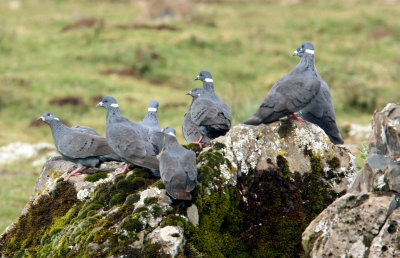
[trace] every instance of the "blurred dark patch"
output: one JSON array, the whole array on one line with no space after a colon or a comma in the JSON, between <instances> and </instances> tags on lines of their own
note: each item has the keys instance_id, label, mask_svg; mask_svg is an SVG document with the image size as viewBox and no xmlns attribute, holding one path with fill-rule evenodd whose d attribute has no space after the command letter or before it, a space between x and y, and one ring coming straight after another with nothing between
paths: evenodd
<instances>
[{"instance_id":1,"label":"blurred dark patch","mask_svg":"<svg viewBox=\"0 0 400 258\"><path fill-rule=\"evenodd\" d=\"M61 32L70 31L68 30L73 30L81 28L89 28L94 26L97 25L103 26L104 22L104 20L103 19L89 18L84 18L86 19L82 19L72 24L65 26L61 29Z\"/></svg>"},{"instance_id":2,"label":"blurred dark patch","mask_svg":"<svg viewBox=\"0 0 400 258\"><path fill-rule=\"evenodd\" d=\"M47 124L41 120L35 119L30 122L29 127L36 128L43 127L47 126ZM69 127L71 126L69 122L65 120L61 119L61 122L67 126Z\"/></svg>"},{"instance_id":3,"label":"blurred dark patch","mask_svg":"<svg viewBox=\"0 0 400 258\"><path fill-rule=\"evenodd\" d=\"M127 96L125 99L127 100L125 101L132 103L136 101L137 99L135 97L131 96Z\"/></svg>"},{"instance_id":4,"label":"blurred dark patch","mask_svg":"<svg viewBox=\"0 0 400 258\"><path fill-rule=\"evenodd\" d=\"M142 77L139 72L138 70L130 68L125 68L127 69L120 69L122 70L114 69L109 69L101 71L100 70L100 74L105 75L117 75L122 76L133 77L138 79L142 79Z\"/></svg>"},{"instance_id":5,"label":"blurred dark patch","mask_svg":"<svg viewBox=\"0 0 400 258\"><path fill-rule=\"evenodd\" d=\"M388 29L383 28L379 28L375 30L372 36L375 39L379 39L393 35L397 34L396 33L395 31Z\"/></svg>"},{"instance_id":6,"label":"blurred dark patch","mask_svg":"<svg viewBox=\"0 0 400 258\"><path fill-rule=\"evenodd\" d=\"M155 30L161 30L176 31L180 30L178 27L170 25L164 24L155 25L145 24L132 24L130 25L116 25L115 27L119 29L125 29L123 30L134 29L138 29Z\"/></svg>"},{"instance_id":7,"label":"blurred dark patch","mask_svg":"<svg viewBox=\"0 0 400 258\"><path fill-rule=\"evenodd\" d=\"M187 103L178 102L175 102L171 103L167 103L163 105L163 108L167 109L172 108L184 107L188 105Z\"/></svg>"},{"instance_id":8,"label":"blurred dark patch","mask_svg":"<svg viewBox=\"0 0 400 258\"><path fill-rule=\"evenodd\" d=\"M77 106L81 106L85 105L83 100L79 97L73 96L67 96L69 97L55 98L51 99L49 102L49 104L61 106L70 105Z\"/></svg>"},{"instance_id":9,"label":"blurred dark patch","mask_svg":"<svg viewBox=\"0 0 400 258\"><path fill-rule=\"evenodd\" d=\"M96 95L98 96L94 96L90 98L90 102L93 104L98 104L103 98L103 96L101 95Z\"/></svg>"}]
</instances>

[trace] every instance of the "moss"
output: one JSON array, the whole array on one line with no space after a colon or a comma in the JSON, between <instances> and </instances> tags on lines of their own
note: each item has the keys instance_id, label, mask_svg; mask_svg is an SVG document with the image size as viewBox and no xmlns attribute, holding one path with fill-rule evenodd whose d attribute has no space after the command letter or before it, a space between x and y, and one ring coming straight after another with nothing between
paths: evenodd
<instances>
[{"instance_id":1,"label":"moss","mask_svg":"<svg viewBox=\"0 0 400 258\"><path fill-rule=\"evenodd\" d=\"M102 204L98 203L88 203L84 205L81 210L78 214L78 219L82 219L86 217L90 211L96 211L102 208L103 206Z\"/></svg>"},{"instance_id":2,"label":"moss","mask_svg":"<svg viewBox=\"0 0 400 258\"><path fill-rule=\"evenodd\" d=\"M278 129L278 133L280 137L281 138L285 138L289 135L291 134L295 127L294 126L291 120L287 119L283 120L281 120L280 125Z\"/></svg>"},{"instance_id":3,"label":"moss","mask_svg":"<svg viewBox=\"0 0 400 258\"><path fill-rule=\"evenodd\" d=\"M215 144L214 142L213 149L218 150L220 150L226 147L225 144L218 142L216 142Z\"/></svg>"},{"instance_id":4,"label":"moss","mask_svg":"<svg viewBox=\"0 0 400 258\"><path fill-rule=\"evenodd\" d=\"M163 213L163 209L158 205L154 205L152 208L151 213L154 217L160 217Z\"/></svg>"},{"instance_id":5,"label":"moss","mask_svg":"<svg viewBox=\"0 0 400 258\"><path fill-rule=\"evenodd\" d=\"M129 193L133 193L133 192L143 188L146 184L146 183L145 179L141 178L135 178L132 180L124 179L120 180L117 184L117 188L121 191L123 191Z\"/></svg>"},{"instance_id":6,"label":"moss","mask_svg":"<svg viewBox=\"0 0 400 258\"><path fill-rule=\"evenodd\" d=\"M135 203L140 200L140 195L138 194L131 194L127 196L125 201L125 205L131 205Z\"/></svg>"},{"instance_id":7,"label":"moss","mask_svg":"<svg viewBox=\"0 0 400 258\"><path fill-rule=\"evenodd\" d=\"M336 157L332 157L334 158L328 160L327 163L329 167L329 168L333 169L337 169L340 168L340 159Z\"/></svg>"},{"instance_id":8,"label":"moss","mask_svg":"<svg viewBox=\"0 0 400 258\"><path fill-rule=\"evenodd\" d=\"M178 216L174 214L169 214L171 215L167 215L167 216L160 224L161 227L170 226L180 226L181 228L185 228L187 223L186 224L186 220L184 217Z\"/></svg>"},{"instance_id":9,"label":"moss","mask_svg":"<svg viewBox=\"0 0 400 258\"><path fill-rule=\"evenodd\" d=\"M123 203L125 200L125 195L122 193L117 193L117 194L113 196L110 200L109 204L110 206L114 206L114 205Z\"/></svg>"},{"instance_id":10,"label":"moss","mask_svg":"<svg viewBox=\"0 0 400 258\"><path fill-rule=\"evenodd\" d=\"M157 243L153 244L149 242L145 245L143 257L147 257L148 258L153 257L168 258L171 256L166 254L163 251L161 244Z\"/></svg>"},{"instance_id":11,"label":"moss","mask_svg":"<svg viewBox=\"0 0 400 258\"><path fill-rule=\"evenodd\" d=\"M144 224L137 218L133 216L127 216L122 222L120 226L121 229L124 229L130 231L139 232L144 228Z\"/></svg>"},{"instance_id":12,"label":"moss","mask_svg":"<svg viewBox=\"0 0 400 258\"><path fill-rule=\"evenodd\" d=\"M155 182L152 186L157 187L159 189L165 189L165 187L162 181L163 180L159 180Z\"/></svg>"},{"instance_id":13,"label":"moss","mask_svg":"<svg viewBox=\"0 0 400 258\"><path fill-rule=\"evenodd\" d=\"M182 145L183 147L187 149L196 152L194 153L198 153L202 150L199 145L191 143L190 144L184 145Z\"/></svg>"},{"instance_id":14,"label":"moss","mask_svg":"<svg viewBox=\"0 0 400 258\"><path fill-rule=\"evenodd\" d=\"M144 199L144 204L148 206L154 204L158 203L158 198L156 197L148 197Z\"/></svg>"},{"instance_id":15,"label":"moss","mask_svg":"<svg viewBox=\"0 0 400 258\"><path fill-rule=\"evenodd\" d=\"M152 176L149 171L142 168L136 168L133 170L133 174L128 177L128 178L131 177L138 178L136 177L147 178L151 178Z\"/></svg>"},{"instance_id":16,"label":"moss","mask_svg":"<svg viewBox=\"0 0 400 258\"><path fill-rule=\"evenodd\" d=\"M87 175L84 179L84 181L93 182L95 182L101 179L107 178L108 176L106 172L102 172L94 174L90 175Z\"/></svg>"},{"instance_id":17,"label":"moss","mask_svg":"<svg viewBox=\"0 0 400 258\"><path fill-rule=\"evenodd\" d=\"M277 165L278 167L281 171L284 178L286 178L290 175L290 171L289 166L287 161L283 156L279 155L278 155L276 159Z\"/></svg>"},{"instance_id":18,"label":"moss","mask_svg":"<svg viewBox=\"0 0 400 258\"><path fill-rule=\"evenodd\" d=\"M144 207L140 207L135 210L134 213L139 213L144 211L147 212L150 210L148 208L143 206Z\"/></svg>"}]
</instances>

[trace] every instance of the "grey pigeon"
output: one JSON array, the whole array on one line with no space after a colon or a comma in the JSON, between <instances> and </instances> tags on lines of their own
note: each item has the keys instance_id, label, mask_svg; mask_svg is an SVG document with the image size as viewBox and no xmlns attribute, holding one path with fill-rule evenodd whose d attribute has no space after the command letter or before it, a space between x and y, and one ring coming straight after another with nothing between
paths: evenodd
<instances>
[{"instance_id":1,"label":"grey pigeon","mask_svg":"<svg viewBox=\"0 0 400 258\"><path fill-rule=\"evenodd\" d=\"M159 104L157 101L151 101L148 106L148 109L145 118L140 122L138 123L147 129L148 137L150 142L153 146L154 148L155 154L158 154L161 150L162 146L162 142L156 137L160 137L154 133L159 132L161 132L161 128L159 124L158 119L157 113Z\"/></svg>"},{"instance_id":2,"label":"grey pigeon","mask_svg":"<svg viewBox=\"0 0 400 258\"><path fill-rule=\"evenodd\" d=\"M191 200L192 197L190 193L195 187L197 178L196 156L194 152L186 149L179 144L176 138L176 133L174 129L170 127L166 127L163 132L165 137L163 150L160 155L160 175L167 191L174 199L187 200Z\"/></svg>"},{"instance_id":3,"label":"grey pigeon","mask_svg":"<svg viewBox=\"0 0 400 258\"><path fill-rule=\"evenodd\" d=\"M261 104L259 108L254 115L244 122L244 124L253 125L265 124L274 122L287 115L289 119L294 119L303 122L294 113L306 107L317 95L320 89L321 84L314 66L314 48L312 44L307 41L304 45L304 53L300 60L299 64L291 71L276 82Z\"/></svg>"},{"instance_id":4,"label":"grey pigeon","mask_svg":"<svg viewBox=\"0 0 400 258\"><path fill-rule=\"evenodd\" d=\"M84 172L88 166L97 167L99 166L101 162L108 161L114 161L112 160L120 161L119 157L114 153L107 143L106 138L93 134L89 134L76 129L77 128L70 128L66 126L52 113L45 113L39 118L50 126L56 148L65 159L78 164L78 168L70 173L65 179L67 181L72 176Z\"/></svg>"},{"instance_id":5,"label":"grey pigeon","mask_svg":"<svg viewBox=\"0 0 400 258\"><path fill-rule=\"evenodd\" d=\"M191 108L193 104L193 103L202 93L202 88L194 88L193 90L185 94L193 97L192 102L188 110L184 116L182 124L182 129L183 135L185 139L188 143L195 142L202 137L202 136L196 125L191 119ZM211 139L204 135L201 141L204 145L208 145Z\"/></svg>"},{"instance_id":6,"label":"grey pigeon","mask_svg":"<svg viewBox=\"0 0 400 258\"><path fill-rule=\"evenodd\" d=\"M154 175L159 176L159 161L155 155L153 147L148 139L148 135L145 133L146 129L139 124L129 120L121 114L117 101L112 97L104 97L102 101L96 107L103 107L107 110L106 127L106 138L109 145L114 152L123 159L126 163L130 163L150 169ZM120 173L122 173L128 168L127 164Z\"/></svg>"},{"instance_id":7,"label":"grey pigeon","mask_svg":"<svg viewBox=\"0 0 400 258\"><path fill-rule=\"evenodd\" d=\"M101 136L100 133L99 133L95 130L89 127L85 126L73 126L75 127L71 127L71 129L77 130L83 133L86 133L94 135Z\"/></svg>"},{"instance_id":8,"label":"grey pigeon","mask_svg":"<svg viewBox=\"0 0 400 258\"><path fill-rule=\"evenodd\" d=\"M201 147L203 138L206 137L213 139L226 134L229 130L231 126L231 113L228 105L217 96L215 91L212 76L208 71L201 71L195 80L201 80L203 84L202 90L198 96L194 98L189 110L190 119L197 127L197 129L201 136L197 141L193 142Z\"/></svg>"},{"instance_id":9,"label":"grey pigeon","mask_svg":"<svg viewBox=\"0 0 400 258\"><path fill-rule=\"evenodd\" d=\"M300 117L308 121L317 125L323 129L330 139L332 143L337 144L343 144L344 142L341 135L336 123L336 117L334 108L332 103L331 96L328 85L320 76L317 72L318 79L319 79L321 83L321 87L319 92L317 96L304 108L299 112ZM301 45L294 51L293 56L303 57L305 50L304 44L308 43L306 42ZM315 67L315 71L317 71Z\"/></svg>"}]
</instances>

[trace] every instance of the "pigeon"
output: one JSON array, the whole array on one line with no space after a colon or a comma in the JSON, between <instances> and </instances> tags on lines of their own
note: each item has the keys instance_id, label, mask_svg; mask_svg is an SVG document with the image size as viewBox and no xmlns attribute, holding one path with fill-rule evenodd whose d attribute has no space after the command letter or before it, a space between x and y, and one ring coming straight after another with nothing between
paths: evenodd
<instances>
[{"instance_id":1,"label":"pigeon","mask_svg":"<svg viewBox=\"0 0 400 258\"><path fill-rule=\"evenodd\" d=\"M164 144L163 149L160 155L160 175L162 180L169 195L175 199L186 200L191 200L192 197L190 193L195 187L197 178L196 155L194 152L183 147L179 144L176 138L176 133L174 129L170 127L166 127L163 131L164 135Z\"/></svg>"},{"instance_id":2,"label":"pigeon","mask_svg":"<svg viewBox=\"0 0 400 258\"><path fill-rule=\"evenodd\" d=\"M305 120L318 125L322 129L323 129L330 139L331 142L335 144L343 144L344 142L336 123L336 118L335 111L333 106L329 89L328 84L322 79L318 73L317 74L319 81L320 79L321 85L320 90L317 96L304 108L299 112L300 117ZM308 43L306 42L301 45L294 51L293 56L303 57L305 49L304 44ZM317 73L315 66L314 69Z\"/></svg>"},{"instance_id":3,"label":"pigeon","mask_svg":"<svg viewBox=\"0 0 400 258\"><path fill-rule=\"evenodd\" d=\"M198 144L201 148L203 143L202 141L204 137L207 137L213 139L226 134L229 130L231 126L231 114L230 109L227 104L220 99L215 93L212 75L207 71L201 71L195 80L200 80L203 82L203 86L201 90L193 100L188 115L191 121L195 124L200 135L197 141L191 143Z\"/></svg>"},{"instance_id":4,"label":"pigeon","mask_svg":"<svg viewBox=\"0 0 400 258\"><path fill-rule=\"evenodd\" d=\"M201 132L197 129L197 125L191 120L190 112L191 114L191 108L193 103L202 93L202 88L194 88L193 90L185 94L192 96L193 99L191 104L188 110L184 116L182 124L182 129L183 135L185 139L188 143L195 142L202 137ZM211 139L204 135L201 141L204 145L208 145Z\"/></svg>"},{"instance_id":5,"label":"pigeon","mask_svg":"<svg viewBox=\"0 0 400 258\"><path fill-rule=\"evenodd\" d=\"M150 169L155 176L159 176L159 162L156 156L152 145L149 141L148 136L144 127L138 123L129 120L120 113L119 106L114 97L104 97L102 101L96 105L99 107L103 107L107 110L106 127L106 138L109 145L114 152L123 159L123 161L127 163L120 173L122 173L128 168L130 163Z\"/></svg>"},{"instance_id":6,"label":"pigeon","mask_svg":"<svg viewBox=\"0 0 400 258\"><path fill-rule=\"evenodd\" d=\"M114 153L107 143L105 138L94 134L86 133L80 130L81 128L70 128L66 126L52 113L44 113L39 119L48 124L51 128L56 148L64 158L77 164L78 168L71 172L65 179L66 182L71 176L84 172L89 167L98 167L103 161L120 161L119 157ZM93 133L94 130L90 128Z\"/></svg>"},{"instance_id":7,"label":"pigeon","mask_svg":"<svg viewBox=\"0 0 400 258\"><path fill-rule=\"evenodd\" d=\"M161 132L161 128L159 124L157 114L159 103L156 101L151 101L148 106L148 108L147 113L145 117L139 124L146 128L149 131L147 131L150 143L153 145L154 150L155 154L158 154L161 150L162 146L162 142L156 137L160 137L154 133Z\"/></svg>"},{"instance_id":8,"label":"pigeon","mask_svg":"<svg viewBox=\"0 0 400 258\"><path fill-rule=\"evenodd\" d=\"M99 133L95 130L89 127L85 126L73 126L75 127L71 127L71 129L77 130L83 133L86 133L94 135L101 136L100 133Z\"/></svg>"},{"instance_id":9,"label":"pigeon","mask_svg":"<svg viewBox=\"0 0 400 258\"><path fill-rule=\"evenodd\" d=\"M276 82L261 104L259 108L244 124L253 125L258 125L262 123L266 124L274 122L287 115L289 119L296 120L304 124L304 121L298 118L294 113L304 108L316 97L319 92L321 85L317 72L314 65L314 48L312 44L308 42L303 44L304 52L298 65L291 71Z\"/></svg>"}]
</instances>

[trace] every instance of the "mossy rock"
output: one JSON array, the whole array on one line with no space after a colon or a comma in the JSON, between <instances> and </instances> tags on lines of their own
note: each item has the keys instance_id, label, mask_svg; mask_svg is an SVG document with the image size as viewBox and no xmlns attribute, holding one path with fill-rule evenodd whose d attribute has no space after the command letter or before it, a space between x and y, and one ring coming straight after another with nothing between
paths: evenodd
<instances>
[{"instance_id":1,"label":"mossy rock","mask_svg":"<svg viewBox=\"0 0 400 258\"><path fill-rule=\"evenodd\" d=\"M84 179L84 181L93 182L95 182L101 179L103 179L107 178L107 173L105 172L101 172L99 173L94 174L90 175L87 175Z\"/></svg>"}]
</instances>

